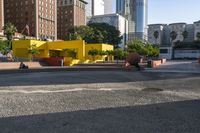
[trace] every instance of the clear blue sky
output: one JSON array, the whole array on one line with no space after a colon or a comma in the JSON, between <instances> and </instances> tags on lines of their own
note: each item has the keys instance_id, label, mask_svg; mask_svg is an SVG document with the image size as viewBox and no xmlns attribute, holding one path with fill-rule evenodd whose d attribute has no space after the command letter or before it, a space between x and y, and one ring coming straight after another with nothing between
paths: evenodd
<instances>
[{"instance_id":1,"label":"clear blue sky","mask_svg":"<svg viewBox=\"0 0 200 133\"><path fill-rule=\"evenodd\" d=\"M165 24L172 23L181 22L192 23L195 21L196 21L200 20L200 0L148 0L149 2L149 15L148 22L149 24L160 23L167 23ZM113 5L115 5L115 1L117 0L113 0ZM114 7L113 10L115 11Z\"/></svg>"},{"instance_id":2,"label":"clear blue sky","mask_svg":"<svg viewBox=\"0 0 200 133\"><path fill-rule=\"evenodd\" d=\"M166 23L166 24L170 23L181 22L192 23L195 21L196 21L200 20L200 0L149 0L149 24L158 23Z\"/></svg>"}]
</instances>

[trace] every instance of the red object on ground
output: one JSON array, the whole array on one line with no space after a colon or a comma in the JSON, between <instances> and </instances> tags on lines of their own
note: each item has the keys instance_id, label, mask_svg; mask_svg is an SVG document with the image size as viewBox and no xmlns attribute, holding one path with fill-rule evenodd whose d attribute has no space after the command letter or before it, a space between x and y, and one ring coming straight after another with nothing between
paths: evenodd
<instances>
[{"instance_id":1,"label":"red object on ground","mask_svg":"<svg viewBox=\"0 0 200 133\"><path fill-rule=\"evenodd\" d=\"M61 57L52 57L48 58L45 58L42 60L50 66L61 66L61 60L63 60L63 58Z\"/></svg>"},{"instance_id":2,"label":"red object on ground","mask_svg":"<svg viewBox=\"0 0 200 133\"><path fill-rule=\"evenodd\" d=\"M137 53L131 53L127 56L126 61L126 65L130 64L128 65L134 65L140 63L141 59L140 55Z\"/></svg>"}]
</instances>

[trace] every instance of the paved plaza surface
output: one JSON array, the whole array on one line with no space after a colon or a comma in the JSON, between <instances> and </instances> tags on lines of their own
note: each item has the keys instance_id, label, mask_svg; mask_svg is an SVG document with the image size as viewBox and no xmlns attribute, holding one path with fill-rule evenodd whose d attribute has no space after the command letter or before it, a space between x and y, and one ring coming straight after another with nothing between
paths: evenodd
<instances>
[{"instance_id":1,"label":"paved plaza surface","mask_svg":"<svg viewBox=\"0 0 200 133\"><path fill-rule=\"evenodd\" d=\"M185 73L200 73L200 64L196 61L198 60L184 60L186 61L180 60L177 60L173 61L168 61L167 63L163 64L162 65L157 67L153 69L147 69L148 72L170 72Z\"/></svg>"},{"instance_id":2,"label":"paved plaza surface","mask_svg":"<svg viewBox=\"0 0 200 133\"><path fill-rule=\"evenodd\" d=\"M75 71L73 72L54 72L26 73L4 74L0 74L0 133L200 133L200 74L180 73L164 73L158 72L154 73L150 72L124 71Z\"/></svg>"}]
</instances>

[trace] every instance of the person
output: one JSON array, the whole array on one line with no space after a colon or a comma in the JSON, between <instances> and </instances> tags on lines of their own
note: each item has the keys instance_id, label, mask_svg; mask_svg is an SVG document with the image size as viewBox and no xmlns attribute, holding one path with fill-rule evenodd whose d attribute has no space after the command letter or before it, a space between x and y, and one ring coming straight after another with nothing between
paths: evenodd
<instances>
[{"instance_id":1,"label":"person","mask_svg":"<svg viewBox=\"0 0 200 133\"><path fill-rule=\"evenodd\" d=\"M23 62L20 62L19 70L20 69L28 69L28 65L27 67Z\"/></svg>"}]
</instances>

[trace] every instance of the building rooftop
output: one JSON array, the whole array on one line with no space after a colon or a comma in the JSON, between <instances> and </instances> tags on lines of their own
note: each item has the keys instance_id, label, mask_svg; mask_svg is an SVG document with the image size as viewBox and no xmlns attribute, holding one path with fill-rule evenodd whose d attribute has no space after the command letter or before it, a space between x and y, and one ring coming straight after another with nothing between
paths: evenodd
<instances>
[{"instance_id":1,"label":"building rooftop","mask_svg":"<svg viewBox=\"0 0 200 133\"><path fill-rule=\"evenodd\" d=\"M147 26L166 26L168 24L163 24L159 23L161 24L150 24Z\"/></svg>"},{"instance_id":2,"label":"building rooftop","mask_svg":"<svg viewBox=\"0 0 200 133\"><path fill-rule=\"evenodd\" d=\"M193 22L196 23L200 23L200 19L199 21Z\"/></svg>"},{"instance_id":3,"label":"building rooftop","mask_svg":"<svg viewBox=\"0 0 200 133\"><path fill-rule=\"evenodd\" d=\"M178 23L172 23L168 25L186 25L188 23L180 22Z\"/></svg>"}]
</instances>

